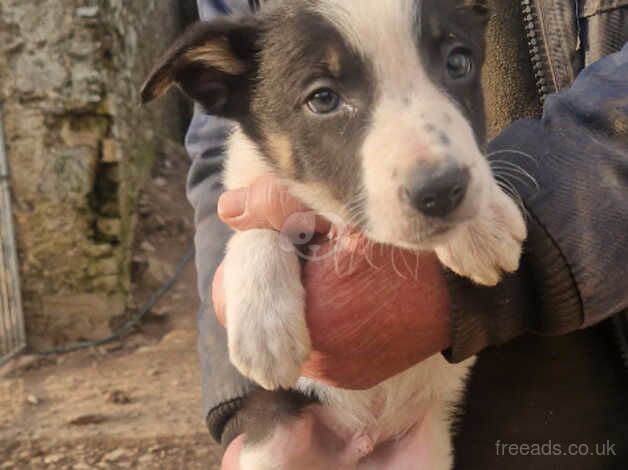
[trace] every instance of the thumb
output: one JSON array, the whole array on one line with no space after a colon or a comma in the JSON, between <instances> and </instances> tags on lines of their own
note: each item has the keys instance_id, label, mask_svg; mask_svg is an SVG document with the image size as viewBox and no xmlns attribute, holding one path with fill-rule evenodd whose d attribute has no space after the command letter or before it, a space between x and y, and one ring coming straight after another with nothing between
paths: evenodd
<instances>
[{"instance_id":1,"label":"thumb","mask_svg":"<svg viewBox=\"0 0 628 470\"><path fill-rule=\"evenodd\" d=\"M244 435L241 435L234 440L233 440L226 450L222 460L221 470L240 470L240 455L244 439Z\"/></svg>"},{"instance_id":2,"label":"thumb","mask_svg":"<svg viewBox=\"0 0 628 470\"><path fill-rule=\"evenodd\" d=\"M329 223L322 218L317 216L301 202L290 194L287 188L277 177L269 176L264 176L255 181L250 187L227 192L222 195L218 203L218 214L222 221L235 230L269 229L284 233L287 231L295 233L302 231L320 233L326 233L329 229Z\"/></svg>"}]
</instances>

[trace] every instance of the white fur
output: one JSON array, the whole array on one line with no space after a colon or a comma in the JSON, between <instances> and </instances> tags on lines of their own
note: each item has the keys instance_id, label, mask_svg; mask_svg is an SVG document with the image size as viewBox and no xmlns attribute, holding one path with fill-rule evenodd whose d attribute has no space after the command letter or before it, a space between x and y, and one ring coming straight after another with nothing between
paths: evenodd
<instances>
[{"instance_id":1,"label":"white fur","mask_svg":"<svg viewBox=\"0 0 628 470\"><path fill-rule=\"evenodd\" d=\"M456 365L449 364L440 354L432 357L378 385L366 391L343 390L327 386L305 378L299 380L297 388L307 393L314 392L326 406L322 414L326 422L333 426L339 434L348 437L360 433L368 436L375 442L382 442L400 435L413 425L420 414L429 412L432 405L444 403L451 408L460 401L468 373L475 360L471 359Z\"/></svg>"},{"instance_id":2,"label":"white fur","mask_svg":"<svg viewBox=\"0 0 628 470\"><path fill-rule=\"evenodd\" d=\"M300 374L301 367L309 355L311 348L305 317L305 293L300 281L300 263L294 252L284 250L279 242L280 234L269 230L252 230L235 234L229 243L225 260L224 285L227 302L228 341L231 361L243 374L267 389L290 388L294 386Z\"/></svg>"},{"instance_id":3,"label":"white fur","mask_svg":"<svg viewBox=\"0 0 628 470\"><path fill-rule=\"evenodd\" d=\"M479 285L493 286L498 284L504 272L513 272L518 269L522 251L522 244L527 235L527 229L518 207L510 197L506 195L498 188L492 188L493 193L489 199L489 207L474 219L461 227L456 236L446 243L436 247L436 253L442 263L461 276L470 278Z\"/></svg>"}]
</instances>

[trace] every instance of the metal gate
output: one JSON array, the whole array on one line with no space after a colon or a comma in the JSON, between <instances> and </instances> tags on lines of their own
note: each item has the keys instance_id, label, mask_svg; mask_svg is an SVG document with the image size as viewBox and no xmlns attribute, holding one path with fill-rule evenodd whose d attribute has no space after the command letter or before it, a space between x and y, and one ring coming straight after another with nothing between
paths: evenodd
<instances>
[{"instance_id":1,"label":"metal gate","mask_svg":"<svg viewBox=\"0 0 628 470\"><path fill-rule=\"evenodd\" d=\"M4 135L2 108L0 103L0 366L24 348L26 343L18 269L17 254L13 224L9 189L8 168Z\"/></svg>"}]
</instances>

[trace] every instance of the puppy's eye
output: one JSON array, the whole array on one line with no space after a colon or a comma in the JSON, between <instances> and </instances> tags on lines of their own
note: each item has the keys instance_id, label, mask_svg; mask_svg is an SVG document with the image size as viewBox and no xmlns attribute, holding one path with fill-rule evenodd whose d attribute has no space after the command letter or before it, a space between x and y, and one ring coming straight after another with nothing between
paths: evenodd
<instances>
[{"instance_id":1,"label":"puppy's eye","mask_svg":"<svg viewBox=\"0 0 628 470\"><path fill-rule=\"evenodd\" d=\"M456 48L448 55L446 66L449 76L454 79L461 79L470 75L473 70L473 61L471 57L470 51L463 48Z\"/></svg>"},{"instance_id":2,"label":"puppy's eye","mask_svg":"<svg viewBox=\"0 0 628 470\"><path fill-rule=\"evenodd\" d=\"M309 96L306 103L309 109L316 114L329 114L337 110L341 103L340 96L331 89L325 88L317 90Z\"/></svg>"}]
</instances>

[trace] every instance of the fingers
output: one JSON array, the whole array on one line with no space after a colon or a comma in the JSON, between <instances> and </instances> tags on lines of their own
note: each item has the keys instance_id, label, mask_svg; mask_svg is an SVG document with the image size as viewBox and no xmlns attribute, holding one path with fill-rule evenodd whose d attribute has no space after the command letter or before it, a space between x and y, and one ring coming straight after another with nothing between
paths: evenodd
<instances>
[{"instance_id":1,"label":"fingers","mask_svg":"<svg viewBox=\"0 0 628 470\"><path fill-rule=\"evenodd\" d=\"M226 327L226 302L223 282L224 276L224 264L221 263L216 272L213 280L212 289L212 300L217 318L222 325Z\"/></svg>"},{"instance_id":2,"label":"fingers","mask_svg":"<svg viewBox=\"0 0 628 470\"><path fill-rule=\"evenodd\" d=\"M240 470L240 454L245 436L241 435L231 442L226 451L223 457L221 466L221 470Z\"/></svg>"},{"instance_id":3,"label":"fingers","mask_svg":"<svg viewBox=\"0 0 628 470\"><path fill-rule=\"evenodd\" d=\"M357 252L338 249L332 257L322 257L320 261L304 263L302 280L307 293L307 319L313 350L302 371L303 375L336 387L357 390L367 389L448 348L451 343L451 324L449 292L437 258L431 254L406 253L391 247L376 247L372 250L362 251L358 241Z\"/></svg>"},{"instance_id":4,"label":"fingers","mask_svg":"<svg viewBox=\"0 0 628 470\"><path fill-rule=\"evenodd\" d=\"M297 233L301 231L320 233L326 233L330 228L330 224L324 218L317 216L297 199L290 195L287 189L277 177L266 176L259 179L249 187L227 192L222 195L218 203L218 214L222 221L236 230L269 229L290 234Z\"/></svg>"}]
</instances>

